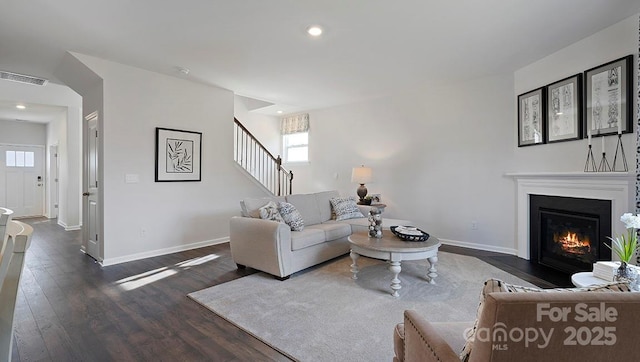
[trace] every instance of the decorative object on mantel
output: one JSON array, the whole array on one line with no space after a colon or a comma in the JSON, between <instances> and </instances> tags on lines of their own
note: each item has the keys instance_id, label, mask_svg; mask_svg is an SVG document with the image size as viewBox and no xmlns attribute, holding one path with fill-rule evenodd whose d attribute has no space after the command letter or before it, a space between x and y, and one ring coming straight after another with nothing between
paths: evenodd
<instances>
[{"instance_id":1,"label":"decorative object on mantel","mask_svg":"<svg viewBox=\"0 0 640 362\"><path fill-rule=\"evenodd\" d=\"M373 208L375 209L370 210L368 219L369 221L369 237L382 238L382 213L379 209Z\"/></svg>"},{"instance_id":2,"label":"decorative object on mantel","mask_svg":"<svg viewBox=\"0 0 640 362\"><path fill-rule=\"evenodd\" d=\"M610 172L611 168L606 158L605 145L605 141L604 137L601 138L602 144L602 158L600 163L598 167L598 172Z\"/></svg>"},{"instance_id":3,"label":"decorative object on mantel","mask_svg":"<svg viewBox=\"0 0 640 362\"><path fill-rule=\"evenodd\" d=\"M621 139L622 135L619 127L618 140L614 157L613 166L613 171L618 172L628 172L628 166L625 153ZM621 165L619 166L619 162ZM617 161L620 160L620 162Z\"/></svg>"},{"instance_id":4,"label":"decorative object on mantel","mask_svg":"<svg viewBox=\"0 0 640 362\"><path fill-rule=\"evenodd\" d=\"M372 178L372 169L363 165L360 167L353 167L352 172L351 182L354 182L360 184L357 190L357 195L359 196L359 200L358 204L363 205L367 205L371 203L371 199L369 199L367 204L365 200L368 191L364 184L371 182Z\"/></svg>"},{"instance_id":5,"label":"decorative object on mantel","mask_svg":"<svg viewBox=\"0 0 640 362\"><path fill-rule=\"evenodd\" d=\"M627 265L631 260L635 254L638 247L638 229L640 229L640 215L634 215L630 213L624 213L620 219L625 225L627 229L627 235L623 234L615 238L608 237L612 242L611 249L620 260L621 264L616 273L614 279L617 281L629 281L632 288L637 290L637 282L638 274L635 268L630 267Z\"/></svg>"},{"instance_id":6,"label":"decorative object on mantel","mask_svg":"<svg viewBox=\"0 0 640 362\"><path fill-rule=\"evenodd\" d=\"M594 159L591 141L591 135L589 131L588 136L588 151L587 158L584 169L584 172L597 172L596 164Z\"/></svg>"}]
</instances>

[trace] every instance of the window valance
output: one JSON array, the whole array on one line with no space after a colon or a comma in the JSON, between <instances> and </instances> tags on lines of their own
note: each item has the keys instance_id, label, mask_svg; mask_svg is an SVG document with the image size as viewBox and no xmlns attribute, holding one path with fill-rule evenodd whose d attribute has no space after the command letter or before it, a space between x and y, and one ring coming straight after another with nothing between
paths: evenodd
<instances>
[{"instance_id":1,"label":"window valance","mask_svg":"<svg viewBox=\"0 0 640 362\"><path fill-rule=\"evenodd\" d=\"M305 113L290 117L286 117L282 119L281 126L281 133L284 135L304 132L308 132L309 128L309 114Z\"/></svg>"}]
</instances>

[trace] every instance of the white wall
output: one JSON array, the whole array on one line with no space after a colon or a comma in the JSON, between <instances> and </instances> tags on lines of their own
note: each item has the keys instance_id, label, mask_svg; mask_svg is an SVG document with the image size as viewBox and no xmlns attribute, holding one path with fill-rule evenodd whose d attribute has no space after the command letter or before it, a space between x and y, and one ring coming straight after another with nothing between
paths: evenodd
<instances>
[{"instance_id":1,"label":"white wall","mask_svg":"<svg viewBox=\"0 0 640 362\"><path fill-rule=\"evenodd\" d=\"M234 95L234 115L267 149L274 157L281 155L280 118L249 111L246 102L248 99L245 97Z\"/></svg>"},{"instance_id":2,"label":"white wall","mask_svg":"<svg viewBox=\"0 0 640 362\"><path fill-rule=\"evenodd\" d=\"M233 127L234 105L233 92L147 71L80 54L73 55L104 80L104 109L102 118L104 217L104 263L108 264L195 247L228 240L230 216L239 214L239 200L244 197L261 195L261 191L233 164ZM155 127L171 128L202 132L202 182L154 182L155 160ZM125 184L125 174L139 174L139 184Z\"/></svg>"},{"instance_id":3,"label":"white wall","mask_svg":"<svg viewBox=\"0 0 640 362\"><path fill-rule=\"evenodd\" d=\"M0 143L9 144L38 145L45 145L46 139L46 125L43 123L39 123L8 120L0 120Z\"/></svg>"},{"instance_id":4,"label":"white wall","mask_svg":"<svg viewBox=\"0 0 640 362\"><path fill-rule=\"evenodd\" d=\"M446 87L434 87L425 91L310 112L310 164L293 167L295 192L311 192L337 188L341 193L354 196L357 185L350 183L351 167L363 164L373 167L374 181L367 185L370 193L381 193L383 202L389 205L384 214L389 217L407 218L434 235L451 243L510 253L515 253L515 188L512 180L503 175L508 172L541 171L583 171L586 154L586 140L517 148L517 128L516 95L637 51L637 15L511 74L504 74ZM623 141L627 150L628 163L632 168L635 163L633 135L623 135ZM609 137L607 151L612 155L615 148L614 137ZM472 222L477 223L477 230L472 230Z\"/></svg>"},{"instance_id":5,"label":"white wall","mask_svg":"<svg viewBox=\"0 0 640 362\"><path fill-rule=\"evenodd\" d=\"M310 161L308 165L294 166L294 189L298 192L338 189L343 195L355 195L357 185L350 182L351 168L362 164L372 167L374 181L367 185L370 193L382 193L382 201L388 205L384 216L408 219L442 239L491 245L497 250L511 252L514 223L504 223L505 215L512 216L514 211L514 188L510 180L503 177L504 172L512 168L510 155L515 147L512 134L516 130L513 121L512 76L507 74L449 87L440 87L427 91L310 112ZM478 222L479 230L471 230L472 221Z\"/></svg>"},{"instance_id":6,"label":"white wall","mask_svg":"<svg viewBox=\"0 0 640 362\"><path fill-rule=\"evenodd\" d=\"M514 75L514 100L518 95L584 71L608 62L635 53L634 64L637 58L638 44L638 13L593 35L516 71ZM518 148L515 155L515 171L583 171L586 158L588 140L584 140ZM635 134L623 134L623 142L630 167L635 166ZM616 136L605 137L607 157L612 163L617 140ZM594 154L598 163L602 151L600 138L593 138ZM636 94L637 85L635 81L630 84L634 87L633 95ZM512 116L517 120L517 109ZM513 133L513 136L517 143L517 133ZM637 70L634 65L631 69L637 74ZM635 114L635 110L631 114L632 119ZM633 96L630 101L635 104Z\"/></svg>"}]
</instances>

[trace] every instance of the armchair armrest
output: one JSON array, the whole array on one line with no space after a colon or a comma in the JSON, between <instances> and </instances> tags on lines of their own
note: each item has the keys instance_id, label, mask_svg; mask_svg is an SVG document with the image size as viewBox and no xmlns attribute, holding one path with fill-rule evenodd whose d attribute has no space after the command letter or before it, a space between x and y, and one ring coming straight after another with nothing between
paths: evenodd
<instances>
[{"instance_id":1,"label":"armchair armrest","mask_svg":"<svg viewBox=\"0 0 640 362\"><path fill-rule=\"evenodd\" d=\"M407 309L404 313L404 361L410 362L415 361L431 361L460 362L459 357L448 344L436 331L432 325L415 311Z\"/></svg>"},{"instance_id":2,"label":"armchair armrest","mask_svg":"<svg viewBox=\"0 0 640 362\"><path fill-rule=\"evenodd\" d=\"M288 225L272 221L254 218L233 216L230 221L230 245L232 257L235 263L257 269L282 278L291 274L291 231Z\"/></svg>"}]
</instances>

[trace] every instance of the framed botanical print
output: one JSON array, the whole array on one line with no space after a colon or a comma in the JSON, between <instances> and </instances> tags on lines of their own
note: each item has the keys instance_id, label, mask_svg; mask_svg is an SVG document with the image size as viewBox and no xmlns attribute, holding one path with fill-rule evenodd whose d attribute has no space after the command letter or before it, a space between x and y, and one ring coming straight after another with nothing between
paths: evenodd
<instances>
[{"instance_id":1,"label":"framed botanical print","mask_svg":"<svg viewBox=\"0 0 640 362\"><path fill-rule=\"evenodd\" d=\"M202 133L189 131L163 128L156 128L156 143L155 152L156 163L155 182L201 181L201 143Z\"/></svg>"},{"instance_id":2,"label":"framed botanical print","mask_svg":"<svg viewBox=\"0 0 640 362\"><path fill-rule=\"evenodd\" d=\"M546 127L547 135L546 139L548 143L582 139L582 74L577 74L551 84L546 87L547 107L547 125Z\"/></svg>"},{"instance_id":3,"label":"framed botanical print","mask_svg":"<svg viewBox=\"0 0 640 362\"><path fill-rule=\"evenodd\" d=\"M518 96L518 146L520 147L540 144L544 144L546 110L545 109L545 88L542 87Z\"/></svg>"},{"instance_id":4,"label":"framed botanical print","mask_svg":"<svg viewBox=\"0 0 640 362\"><path fill-rule=\"evenodd\" d=\"M594 136L633 132L632 117L633 110L632 86L632 65L633 55L624 57L585 71L584 75L585 81L585 133Z\"/></svg>"}]
</instances>

